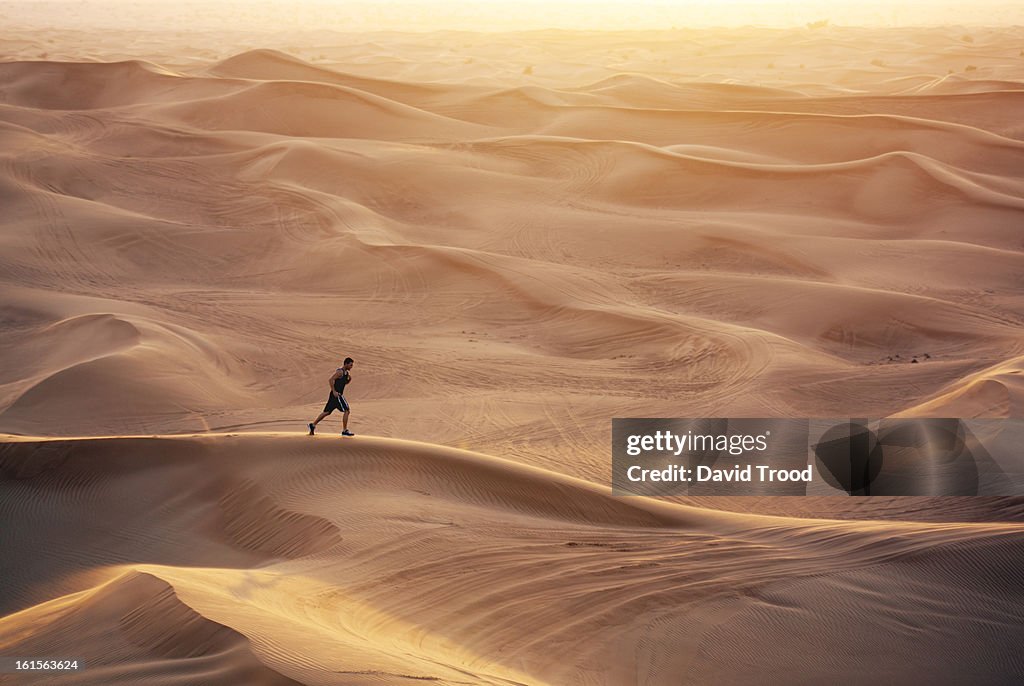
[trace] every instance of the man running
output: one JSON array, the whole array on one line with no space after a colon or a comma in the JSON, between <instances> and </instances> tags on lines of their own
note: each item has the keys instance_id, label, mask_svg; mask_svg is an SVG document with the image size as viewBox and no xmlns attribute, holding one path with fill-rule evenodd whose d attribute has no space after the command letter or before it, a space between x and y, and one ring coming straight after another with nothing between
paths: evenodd
<instances>
[{"instance_id":1,"label":"man running","mask_svg":"<svg viewBox=\"0 0 1024 686\"><path fill-rule=\"evenodd\" d=\"M350 413L350 407L343 395L345 386L351 382L350 371L355 361L350 357L346 357L341 367L336 370L329 380L330 395L322 413L312 422L308 424L309 435L314 435L316 425L336 409L343 412L343 427L342 436L355 436L348 429L348 424Z\"/></svg>"}]
</instances>

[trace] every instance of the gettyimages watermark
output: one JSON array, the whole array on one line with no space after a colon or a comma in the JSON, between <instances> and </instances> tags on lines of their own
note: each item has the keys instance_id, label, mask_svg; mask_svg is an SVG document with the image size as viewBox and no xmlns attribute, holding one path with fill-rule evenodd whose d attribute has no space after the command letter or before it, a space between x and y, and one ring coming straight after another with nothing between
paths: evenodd
<instances>
[{"instance_id":1,"label":"gettyimages watermark","mask_svg":"<svg viewBox=\"0 0 1024 686\"><path fill-rule=\"evenodd\" d=\"M750 495L921 496L1024 495L1024 419L836 419L669 418L617 419L613 419L612 443L613 495Z\"/></svg>"}]
</instances>

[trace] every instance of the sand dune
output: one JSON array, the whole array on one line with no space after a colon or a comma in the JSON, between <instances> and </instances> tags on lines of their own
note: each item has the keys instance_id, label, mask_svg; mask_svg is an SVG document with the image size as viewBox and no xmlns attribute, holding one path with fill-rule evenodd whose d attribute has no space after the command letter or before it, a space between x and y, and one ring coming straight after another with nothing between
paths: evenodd
<instances>
[{"instance_id":1,"label":"sand dune","mask_svg":"<svg viewBox=\"0 0 1024 686\"><path fill-rule=\"evenodd\" d=\"M239 92L218 95L161 109L155 116L180 121L191 126L212 130L238 130L263 132L295 137L371 138L385 140L400 139L434 139L438 137L466 137L485 133L486 129L477 128L364 92L342 86L289 81L285 82L263 82L252 85Z\"/></svg>"},{"instance_id":2,"label":"sand dune","mask_svg":"<svg viewBox=\"0 0 1024 686\"><path fill-rule=\"evenodd\" d=\"M59 428L37 415L39 407L79 384L132 400L109 404L108 431L178 431L210 426L301 424L317 401L316 380L339 349L379 360L363 409L370 424L403 436L503 452L507 443L464 443L470 435L499 435L528 418L534 432L553 415L603 414L816 413L895 413L922 406L940 415L957 384L1020 355L1020 141L1007 117L1017 93L1011 67L944 74L963 48L876 68L844 70L812 51L846 44L841 34L797 36L809 68L749 79L752 63L786 41L751 32L730 54L722 39L697 34L688 50L713 51L722 78L651 67L658 42L640 43L634 68L594 74L587 40L536 36L538 49L562 57L535 79L480 79L475 62L465 64L467 78L408 79L410 65L385 77L367 61L312 62L278 49L245 50L190 67L139 57L116 62L23 60L11 53L0 66L3 81L0 186L5 201L4 272L18 287L12 360L26 359L26 343L68 319L41 301L101 299L72 315L151 324L135 347L89 353L71 365L45 356L6 368L0 426L12 431L87 434L96 406L63 402ZM461 396L481 408L510 380L542 405L525 416L513 395L499 424L477 431L478 409L459 410L458 430L389 397L443 404ZM519 458L592 478L595 461L546 440L511 448ZM168 375L140 395L127 381L152 364L151 355L182 355ZM1004 413L1018 401L1011 383L1005 393L973 393L969 414ZM573 421L545 434L589 451L603 443ZM932 355L912 372L877 363ZM744 394L724 393L714 382L744 378ZM943 34L927 30L906 39L937 46ZM383 55L397 45L381 36L368 48ZM594 408L578 407L576 393L597 395ZM193 384L197 369L217 383ZM828 383L850 383L845 394L829 390ZM782 377L797 381L799 390L778 387ZM1004 50L993 33L984 49ZM848 40L876 40L852 29Z\"/></svg>"},{"instance_id":3,"label":"sand dune","mask_svg":"<svg viewBox=\"0 0 1024 686\"><path fill-rule=\"evenodd\" d=\"M840 668L855 676L864 656L896 682L922 678L942 682L965 653L977 659L973 678L988 684L1021 677L1024 665L1013 658L1022 627L1005 600L1019 592L1020 524L873 523L761 518L610 496L593 484L486 456L403 441L363 438L347 441L280 434L241 434L167 438L8 442L0 459L11 526L7 544L5 616L0 622L0 649L17 653L58 650L73 640L80 657L97 666L77 681L161 678L173 683L216 678L248 679L260 683L400 683L409 677L448 683L586 683L588 672L609 683L664 682L683 672L744 684L758 668L768 680L793 679L792 664L778 656L800 652L804 662L795 683L813 683ZM139 493L134 485L160 482L158 498L118 497L117 523L101 538L92 511L109 509L112 493ZM752 640L774 648L758 666L724 658ZM46 555L24 555L34 545L33 530L57 536Z\"/></svg>"},{"instance_id":4,"label":"sand dune","mask_svg":"<svg viewBox=\"0 0 1024 686\"><path fill-rule=\"evenodd\" d=\"M810 27L782 30L400 34L229 30L96 31L67 19L71 28L10 26L0 53L0 558L0 655L74 654L91 665L60 683L447 684L877 683L1000 684L1022 681L1020 599L1024 504L1022 498L614 498L608 492L611 417L1020 417L1024 407L1024 127L1020 29ZM323 406L328 376L345 356L354 356L352 439L339 440L336 414L312 437L300 435Z\"/></svg>"},{"instance_id":5,"label":"sand dune","mask_svg":"<svg viewBox=\"0 0 1024 686\"><path fill-rule=\"evenodd\" d=\"M373 79L314 65L292 55L277 50L257 49L234 55L208 68L207 73L220 77L229 77L251 79L261 81L297 81L332 84L351 88L420 108L437 99L443 99L453 92L475 92L483 89L477 88L460 88L451 84L422 84L383 79Z\"/></svg>"},{"instance_id":6,"label":"sand dune","mask_svg":"<svg viewBox=\"0 0 1024 686\"><path fill-rule=\"evenodd\" d=\"M77 645L106 644L103 665L97 659L87 673L59 678L70 683L105 683L156 681L171 684L221 681L238 683L301 684L269 669L253 655L248 638L229 628L207 619L179 600L172 586L155 576L131 570L97 586L30 609L14 616L13 626L32 624L46 628L18 647L37 655L65 648L72 639ZM181 664L191 665L189 670L179 670ZM43 684L49 676L37 680Z\"/></svg>"},{"instance_id":7,"label":"sand dune","mask_svg":"<svg viewBox=\"0 0 1024 686\"><path fill-rule=\"evenodd\" d=\"M1024 373L1024 359L1016 358L998 364L954 382L940 391L933 397L903 412L901 416L931 416L936 410L953 413L959 412L959 416L975 416L981 406L1016 418L1021 412L1020 400Z\"/></svg>"},{"instance_id":8,"label":"sand dune","mask_svg":"<svg viewBox=\"0 0 1024 686\"><path fill-rule=\"evenodd\" d=\"M107 433L193 430L206 427L300 425L319 400L318 381L339 349L377 361L361 410L381 432L493 451L588 478L604 474L590 453L604 442L576 419L552 429L548 418L630 414L816 414L946 412L944 402L969 415L1005 414L1019 402L1014 384L967 392L973 378L1020 356L1020 139L991 116L1012 109L1012 72L923 76L940 63L891 66L882 81L823 63L768 83L634 68L597 76L582 66L573 77L568 63L533 83L409 79L402 68L389 78L359 62L314 63L280 50L258 48L186 68L138 58L111 63L17 60L2 62L0 191L6 200L4 272L12 286L12 360L28 359L28 340L56 338L69 317L137 328L141 339L93 351L89 342L73 362L45 354L5 368L0 427L21 433ZM406 402L414 397L462 417L452 424ZM540 35L542 48L587 60L587 43L559 48ZM515 378L504 411L480 413ZM501 437L511 428L547 438L509 443ZM720 54L718 65L745 74L739 57ZM59 426L39 415L50 402L61 409ZM162 370L142 388L133 380L148 369ZM809 35L804 50L835 44ZM90 388L91 403L64 391ZM887 364L919 356L916 369ZM595 396L592 408L578 405L579 394ZM373 50L396 50L382 37ZM474 400L453 411L455 398Z\"/></svg>"},{"instance_id":9,"label":"sand dune","mask_svg":"<svg viewBox=\"0 0 1024 686\"><path fill-rule=\"evenodd\" d=\"M14 62L0 65L0 73L6 86L5 103L25 107L60 110L86 110L116 107L132 104L174 91L177 85L193 82L174 73L140 60L131 60L122 62L103 63L33 62Z\"/></svg>"}]
</instances>

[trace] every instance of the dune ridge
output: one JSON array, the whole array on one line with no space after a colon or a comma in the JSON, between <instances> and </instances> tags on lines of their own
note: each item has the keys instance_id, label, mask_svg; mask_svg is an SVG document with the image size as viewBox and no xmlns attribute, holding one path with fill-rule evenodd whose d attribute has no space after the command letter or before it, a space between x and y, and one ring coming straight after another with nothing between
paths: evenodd
<instances>
[{"instance_id":1,"label":"dune ridge","mask_svg":"<svg viewBox=\"0 0 1024 686\"><path fill-rule=\"evenodd\" d=\"M860 651L900 642L901 652L879 651L876 666L900 680L929 673L940 679L949 666L931 653L937 642L959 653L984 650L977 677L987 684L1022 672L1024 664L1003 658L1020 639L1020 626L996 599L1018 592L1021 522L945 523L815 520L735 514L633 498L616 498L594 484L480 454L406 441L365 437L347 441L272 432L139 438L46 439L7 437L0 460L5 507L13 518L6 546L16 552L34 544L28 530L63 521L63 534L52 550L66 561L16 568L5 558L5 577L13 589L0 624L0 648L22 652L52 649L73 640L92 669L70 678L72 684L164 674L183 680L244 673L260 683L400 683L409 677L451 683L583 683L582 670L596 669L608 684L632 681L643 664L644 679L657 684L684 669L697 673L723 668L715 653L760 636L789 651L777 627L792 621L793 612L814 611L823 626L841 626L851 613L877 618L877 632L858 634L859 647L843 652L837 635L818 632L806 659L805 683L859 659ZM200 538L139 541L143 528L128 526L102 546L85 534L91 518L81 516L120 491L160 474L165 487L159 497L121 502L121 522L143 518L154 530L203 532ZM738 663L719 677L735 684L749 678L748 664ZM884 601L893 582L907 587L904 602ZM778 662L767 678L791 674L791 665ZM956 632L942 629L946 616L958 616ZM259 530L270 532L266 545L252 545ZM572 659L552 661L551 645ZM909 623L929 638L901 631ZM25 498L49 505L25 508Z\"/></svg>"}]
</instances>

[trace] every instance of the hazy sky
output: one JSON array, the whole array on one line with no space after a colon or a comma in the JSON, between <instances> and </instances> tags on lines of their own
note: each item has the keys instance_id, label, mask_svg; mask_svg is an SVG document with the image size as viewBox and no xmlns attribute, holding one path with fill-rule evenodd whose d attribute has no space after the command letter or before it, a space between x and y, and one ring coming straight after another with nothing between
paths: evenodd
<instances>
[{"instance_id":1,"label":"hazy sky","mask_svg":"<svg viewBox=\"0 0 1024 686\"><path fill-rule=\"evenodd\" d=\"M166 0L0 0L0 23L50 24L55 29L67 24L151 28L162 28L170 21L205 28L222 25L249 28L348 28L358 30L420 30L451 29L492 31L549 28L582 29L655 29L716 26L797 26L828 19L832 25L930 25L943 24L988 25L1024 24L1024 3L1001 0L802 0L389 0L370 2L351 0L185 0L179 3Z\"/></svg>"}]
</instances>

